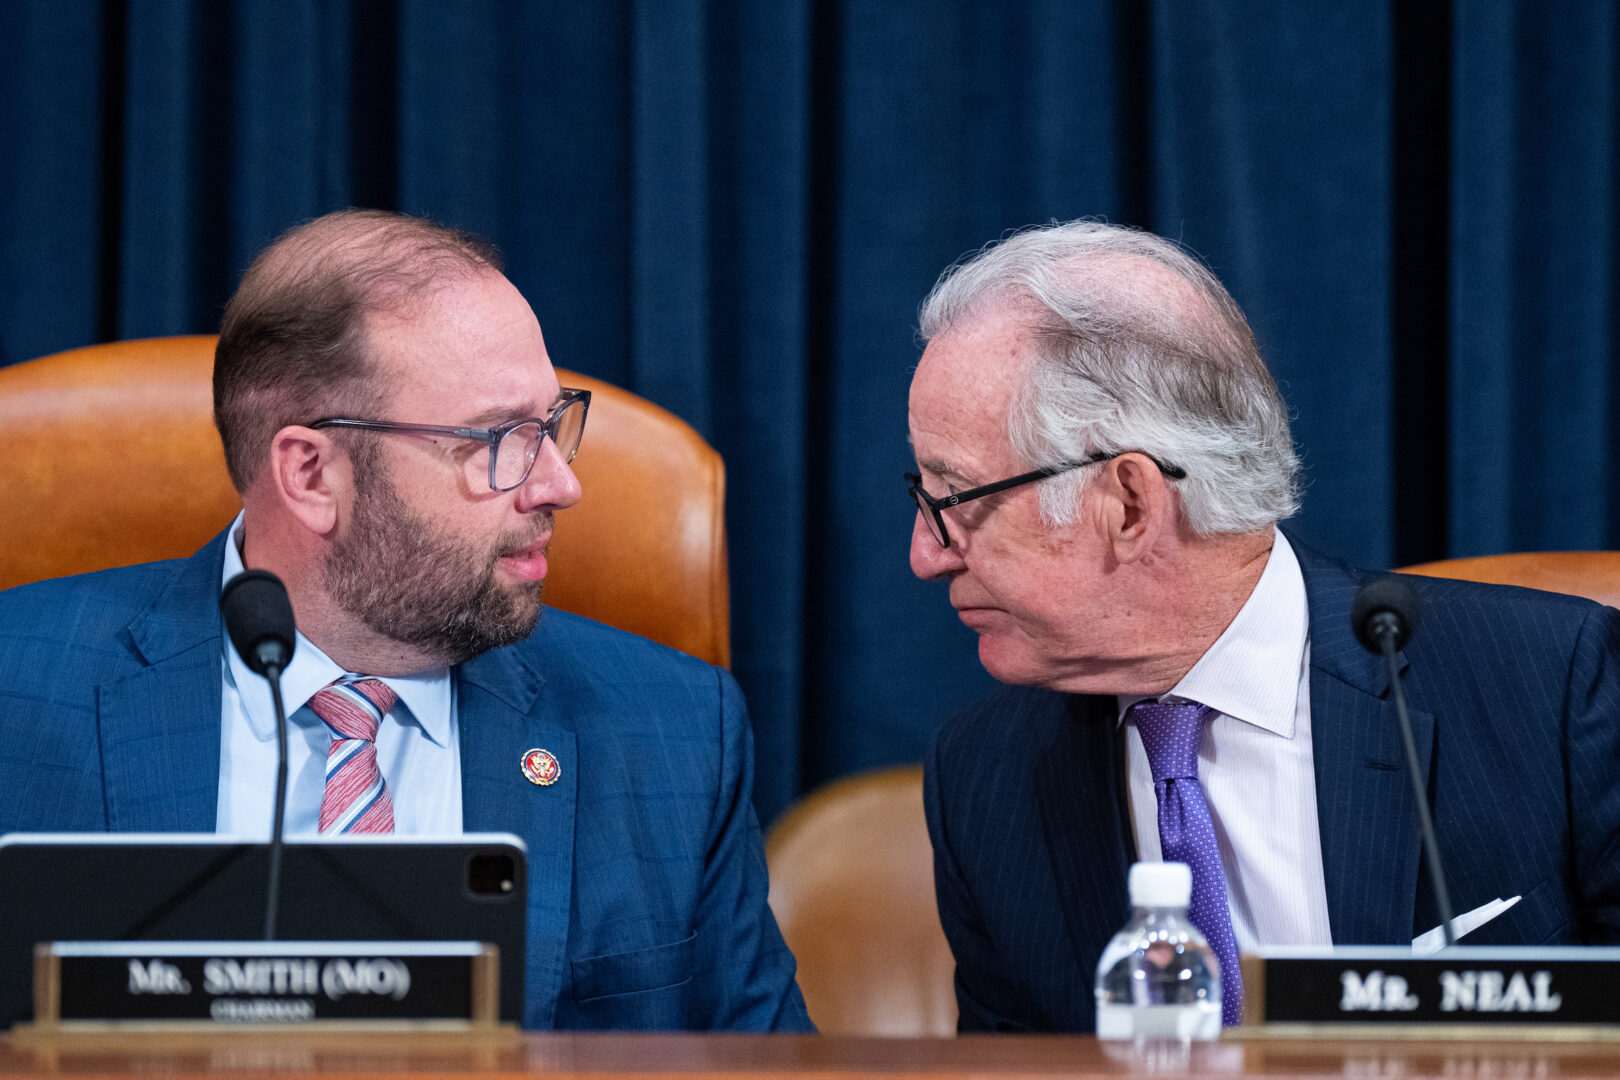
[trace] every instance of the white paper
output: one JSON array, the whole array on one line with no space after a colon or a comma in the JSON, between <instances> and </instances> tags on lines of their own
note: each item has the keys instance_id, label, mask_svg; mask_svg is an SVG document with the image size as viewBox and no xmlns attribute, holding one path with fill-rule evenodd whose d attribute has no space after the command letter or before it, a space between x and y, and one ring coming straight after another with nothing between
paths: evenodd
<instances>
[{"instance_id":1,"label":"white paper","mask_svg":"<svg viewBox=\"0 0 1620 1080\"><path fill-rule=\"evenodd\" d=\"M1522 896L1515 896L1506 900L1498 898L1469 912L1455 917L1452 921L1452 927L1455 937L1459 939L1498 916L1518 902ZM1414 939L1412 944L1414 955L1427 955L1437 952L1446 945L1442 926L1438 926Z\"/></svg>"}]
</instances>

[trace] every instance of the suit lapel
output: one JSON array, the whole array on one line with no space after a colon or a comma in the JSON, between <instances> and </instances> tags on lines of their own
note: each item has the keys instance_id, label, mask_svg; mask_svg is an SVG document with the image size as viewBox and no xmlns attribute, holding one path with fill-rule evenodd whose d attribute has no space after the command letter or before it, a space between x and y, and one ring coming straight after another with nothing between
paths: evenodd
<instances>
[{"instance_id":1,"label":"suit lapel","mask_svg":"<svg viewBox=\"0 0 1620 1080\"><path fill-rule=\"evenodd\" d=\"M558 996L565 981L566 949L571 913L575 822L579 769L576 737L556 711L557 703L542 694L544 679L516 649L502 649L477 658L458 669L457 702L463 776L463 824L466 831L498 831L518 834L527 846L528 898L524 1027L546 1029L553 1026ZM548 750L559 763L558 779L544 787L527 780L520 765L530 749Z\"/></svg>"},{"instance_id":2,"label":"suit lapel","mask_svg":"<svg viewBox=\"0 0 1620 1080\"><path fill-rule=\"evenodd\" d=\"M1396 715L1382 661L1362 648L1349 626L1350 604L1362 581L1347 569L1322 558L1295 542L1307 589L1311 624L1311 724L1319 822L1330 923L1335 944L1405 944L1412 939L1421 850L1417 805L1411 787ZM1435 733L1432 714L1409 710L1421 773L1428 777ZM1403 673L1408 663L1402 654L1397 660Z\"/></svg>"},{"instance_id":3,"label":"suit lapel","mask_svg":"<svg viewBox=\"0 0 1620 1080\"><path fill-rule=\"evenodd\" d=\"M217 822L221 732L222 640L217 601L223 564L223 534L181 565L158 599L135 619L125 631L127 645L145 666L129 677L97 687L97 709L109 831L213 831Z\"/></svg>"},{"instance_id":4,"label":"suit lapel","mask_svg":"<svg viewBox=\"0 0 1620 1080\"><path fill-rule=\"evenodd\" d=\"M1102 945L1126 918L1129 905L1125 885L1134 846L1122 806L1123 790L1118 772L1115 698L1106 696L1064 697L1065 707L1053 710L1049 736L1037 767L1036 779L1046 841L1078 970L1089 985Z\"/></svg>"}]
</instances>

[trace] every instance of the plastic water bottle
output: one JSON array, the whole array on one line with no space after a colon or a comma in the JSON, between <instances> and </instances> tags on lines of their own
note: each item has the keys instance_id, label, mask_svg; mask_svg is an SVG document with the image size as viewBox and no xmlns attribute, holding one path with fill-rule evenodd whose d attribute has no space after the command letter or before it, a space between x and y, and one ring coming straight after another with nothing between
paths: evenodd
<instances>
[{"instance_id":1,"label":"plastic water bottle","mask_svg":"<svg viewBox=\"0 0 1620 1080\"><path fill-rule=\"evenodd\" d=\"M1128 882L1133 913L1130 922L1113 938L1101 955L1096 976L1096 1033L1100 1039L1171 1040L1208 1040L1218 1038L1221 1028L1221 988L1218 960L1202 934L1187 917L1192 882L1190 869L1184 863L1138 863L1131 867Z\"/></svg>"}]
</instances>

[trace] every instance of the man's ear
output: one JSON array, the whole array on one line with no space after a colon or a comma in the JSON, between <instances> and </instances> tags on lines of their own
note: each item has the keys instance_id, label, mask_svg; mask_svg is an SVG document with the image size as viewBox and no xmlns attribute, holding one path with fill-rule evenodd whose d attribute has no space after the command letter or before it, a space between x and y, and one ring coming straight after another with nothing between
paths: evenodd
<instances>
[{"instance_id":1,"label":"man's ear","mask_svg":"<svg viewBox=\"0 0 1620 1080\"><path fill-rule=\"evenodd\" d=\"M1167 479L1151 459L1141 453L1127 453L1108 462L1095 482L1103 513L1102 522L1117 561L1122 564L1136 562L1155 549L1166 535L1175 533L1178 511L1177 498Z\"/></svg>"},{"instance_id":2,"label":"man's ear","mask_svg":"<svg viewBox=\"0 0 1620 1080\"><path fill-rule=\"evenodd\" d=\"M352 498L353 476L351 460L333 438L325 432L294 425L277 430L271 441L268 476L276 499L290 515L313 534L327 536L337 527L341 510L350 504Z\"/></svg>"}]
</instances>

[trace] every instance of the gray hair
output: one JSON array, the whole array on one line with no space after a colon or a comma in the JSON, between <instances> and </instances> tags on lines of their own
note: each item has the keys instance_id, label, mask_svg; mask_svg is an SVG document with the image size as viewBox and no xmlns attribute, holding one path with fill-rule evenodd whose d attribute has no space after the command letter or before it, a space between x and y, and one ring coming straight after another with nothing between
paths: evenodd
<instances>
[{"instance_id":1,"label":"gray hair","mask_svg":"<svg viewBox=\"0 0 1620 1080\"><path fill-rule=\"evenodd\" d=\"M1175 485L1186 526L1200 535L1254 531L1291 516L1299 509L1298 464L1284 403L1258 352L1252 331L1234 300L1202 262L1172 242L1140 230L1081 220L1020 231L946 270L921 306L920 330L925 341L994 312L1013 316L1034 340L1033 359L1008 415L1013 450L1034 468L1056 466L1098 454L1138 451L1187 472ZM1069 524L1079 517L1081 495L1096 469L1075 469L1038 484L1042 517L1052 524Z\"/></svg>"}]
</instances>

